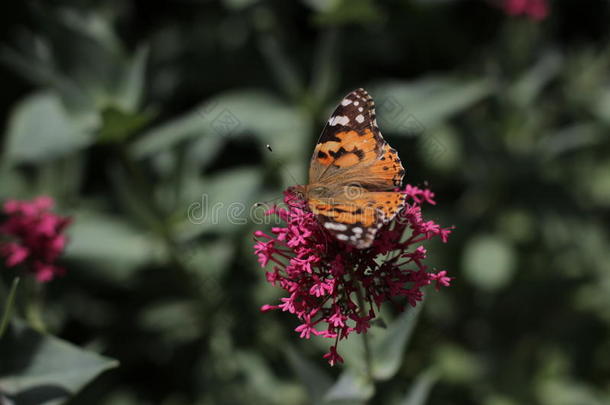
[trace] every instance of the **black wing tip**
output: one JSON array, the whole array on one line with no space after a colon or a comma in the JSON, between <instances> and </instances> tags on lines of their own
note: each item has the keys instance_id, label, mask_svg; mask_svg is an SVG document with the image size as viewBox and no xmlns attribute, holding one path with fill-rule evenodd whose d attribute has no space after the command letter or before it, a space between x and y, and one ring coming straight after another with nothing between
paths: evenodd
<instances>
[{"instance_id":1,"label":"black wing tip","mask_svg":"<svg viewBox=\"0 0 610 405\"><path fill-rule=\"evenodd\" d=\"M361 87L359 87L349 93L348 94L348 95L353 94L357 94L362 96L365 98L369 98L371 97L368 91Z\"/></svg>"},{"instance_id":2,"label":"black wing tip","mask_svg":"<svg viewBox=\"0 0 610 405\"><path fill-rule=\"evenodd\" d=\"M375 105L374 101L372 97L364 88L360 87L352 91L346 95L343 99L348 99L353 101L357 101L364 102L372 111L372 118L375 119L375 110L374 112Z\"/></svg>"}]
</instances>

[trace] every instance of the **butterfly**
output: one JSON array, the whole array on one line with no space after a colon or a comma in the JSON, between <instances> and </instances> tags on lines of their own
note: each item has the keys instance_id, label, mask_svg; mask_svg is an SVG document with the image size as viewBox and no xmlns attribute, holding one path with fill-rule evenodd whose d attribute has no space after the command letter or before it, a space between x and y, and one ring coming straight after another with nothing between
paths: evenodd
<instances>
[{"instance_id":1,"label":"butterfly","mask_svg":"<svg viewBox=\"0 0 610 405\"><path fill-rule=\"evenodd\" d=\"M294 190L306 200L308 207L322 225L327 230L339 240L360 249L364 249L371 246L379 229L393 219L404 206L406 194L395 190L402 186L402 180L405 172L397 153L383 138L376 122L375 107L372 97L363 89L359 88L346 95L333 112L323 130L315 147L310 164L308 185L295 186Z\"/></svg>"}]
</instances>

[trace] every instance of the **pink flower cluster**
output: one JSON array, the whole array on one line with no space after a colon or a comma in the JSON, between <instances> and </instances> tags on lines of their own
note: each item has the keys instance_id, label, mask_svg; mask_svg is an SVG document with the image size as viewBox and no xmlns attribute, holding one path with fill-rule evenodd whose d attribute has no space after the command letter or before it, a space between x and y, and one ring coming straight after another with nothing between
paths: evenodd
<instances>
[{"instance_id":1,"label":"pink flower cluster","mask_svg":"<svg viewBox=\"0 0 610 405\"><path fill-rule=\"evenodd\" d=\"M69 218L62 217L50 212L54 204L53 198L42 196L30 201L22 201L12 200L6 201L3 207L3 213L7 216L0 224L0 256L4 257L6 267L13 267L23 263L33 274L39 282L46 282L51 280L56 276L63 275L66 271L54 263L66 245L67 237L62 233L70 222Z\"/></svg>"},{"instance_id":2,"label":"pink flower cluster","mask_svg":"<svg viewBox=\"0 0 610 405\"><path fill-rule=\"evenodd\" d=\"M527 15L530 19L538 21L545 19L549 13L549 5L547 0L503 0L503 8L508 15Z\"/></svg>"},{"instance_id":3,"label":"pink flower cluster","mask_svg":"<svg viewBox=\"0 0 610 405\"><path fill-rule=\"evenodd\" d=\"M428 250L420 243L437 236L445 243L453 228L443 228L434 222L423 219L421 211L422 203L435 204L434 194L429 190L407 185L403 191L407 196L407 204L393 222L381 228L372 246L367 249L359 250L337 240L326 231L307 208L306 203L299 199L289 188L284 194L285 208L273 207L266 214L279 216L286 226L272 228L271 234L256 230L254 251L262 268L271 265L265 276L268 282L285 290L289 294L276 305L263 305L262 311L280 309L296 315L301 323L295 330L303 338L309 339L313 335L334 339L334 343L324 357L332 365L344 361L337 351L338 342L353 333L366 333L383 302L390 301L402 310L402 306L398 300L404 298L409 305L414 306L423 298L422 287L434 283L437 289L442 286L449 286L451 280L446 271L430 272L424 262Z\"/></svg>"}]
</instances>

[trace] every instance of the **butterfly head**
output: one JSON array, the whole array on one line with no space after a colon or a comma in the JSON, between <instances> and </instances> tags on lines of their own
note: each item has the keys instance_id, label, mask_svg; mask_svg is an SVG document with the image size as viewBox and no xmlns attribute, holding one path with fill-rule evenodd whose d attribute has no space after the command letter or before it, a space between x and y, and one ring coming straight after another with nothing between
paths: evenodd
<instances>
[{"instance_id":1,"label":"butterfly head","mask_svg":"<svg viewBox=\"0 0 610 405\"><path fill-rule=\"evenodd\" d=\"M299 199L306 200L307 194L307 190L308 186L306 185L296 185L295 186L291 186L288 190L292 193L296 195Z\"/></svg>"},{"instance_id":2,"label":"butterfly head","mask_svg":"<svg viewBox=\"0 0 610 405\"><path fill-rule=\"evenodd\" d=\"M291 187L291 191L297 195L300 198L304 200L317 199L330 198L333 196L333 192L331 188L327 186L320 184L309 184L305 185L299 185Z\"/></svg>"}]
</instances>

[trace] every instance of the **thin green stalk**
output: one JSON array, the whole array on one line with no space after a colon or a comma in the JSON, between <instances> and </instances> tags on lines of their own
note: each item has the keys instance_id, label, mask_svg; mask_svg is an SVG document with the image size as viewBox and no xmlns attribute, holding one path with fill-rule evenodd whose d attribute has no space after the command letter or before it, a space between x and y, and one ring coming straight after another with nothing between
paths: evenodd
<instances>
[{"instance_id":1,"label":"thin green stalk","mask_svg":"<svg viewBox=\"0 0 610 405\"><path fill-rule=\"evenodd\" d=\"M17 289L20 279L19 277L14 277L5 305L5 307L0 324L0 339L2 338L10 320L12 316L12 312L16 295Z\"/></svg>"},{"instance_id":2,"label":"thin green stalk","mask_svg":"<svg viewBox=\"0 0 610 405\"><path fill-rule=\"evenodd\" d=\"M25 281L26 294L25 305L25 317L32 328L42 333L46 332L46 326L44 322L42 314L43 300L43 292L42 285L32 277L27 277Z\"/></svg>"}]
</instances>

